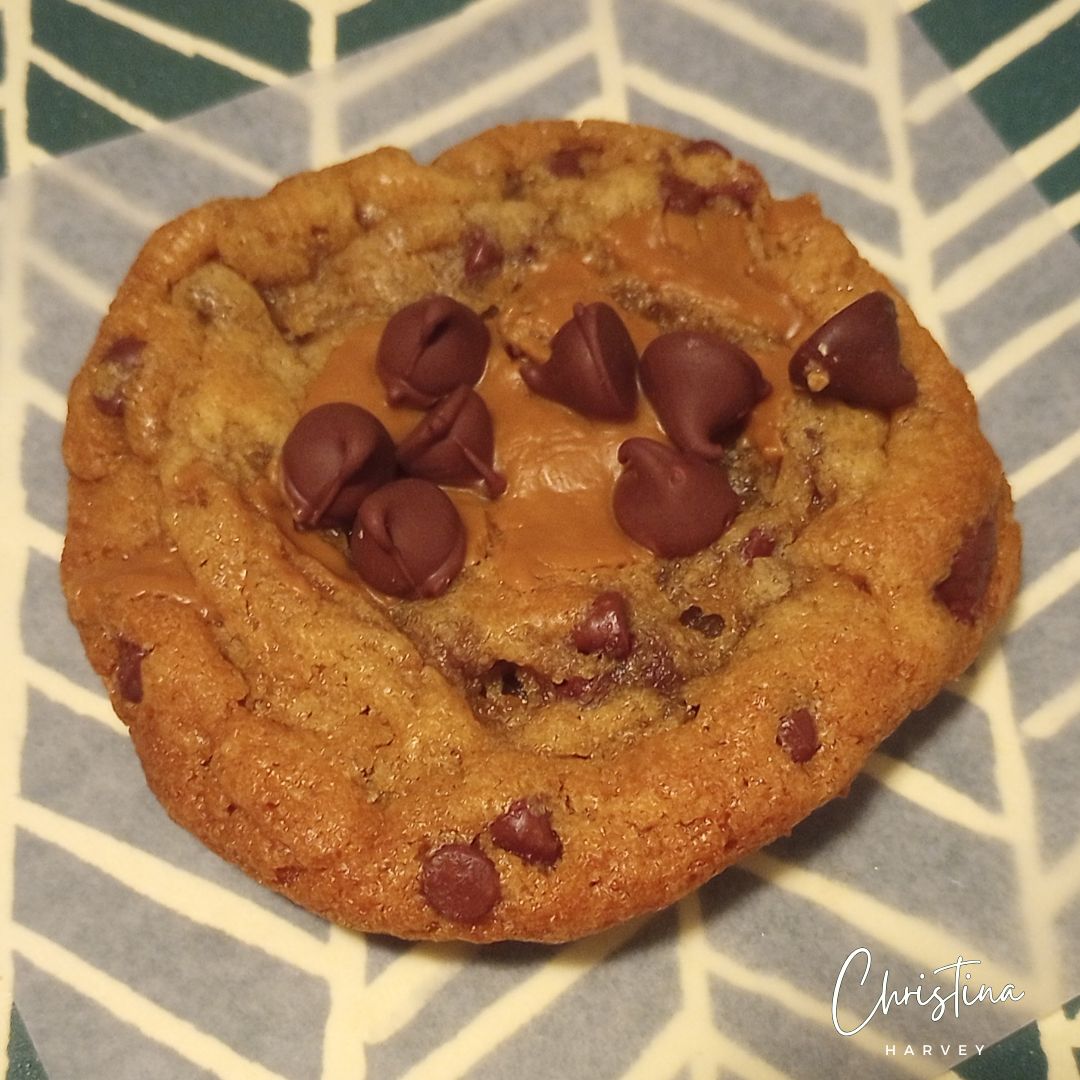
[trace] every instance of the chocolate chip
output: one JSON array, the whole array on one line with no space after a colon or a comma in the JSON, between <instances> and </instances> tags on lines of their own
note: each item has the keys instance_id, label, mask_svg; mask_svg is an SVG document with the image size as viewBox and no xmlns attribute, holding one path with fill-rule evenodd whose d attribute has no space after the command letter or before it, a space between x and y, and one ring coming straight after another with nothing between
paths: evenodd
<instances>
[{"instance_id":1,"label":"chocolate chip","mask_svg":"<svg viewBox=\"0 0 1080 1080\"><path fill-rule=\"evenodd\" d=\"M669 650L661 644L656 642L642 657L639 652L638 661L638 671L641 684L665 693L669 693L686 680Z\"/></svg>"},{"instance_id":2,"label":"chocolate chip","mask_svg":"<svg viewBox=\"0 0 1080 1080\"><path fill-rule=\"evenodd\" d=\"M740 503L721 466L650 439L632 437L619 446L618 458L624 467L615 485L613 499L615 517L623 531L635 541L664 558L688 555L707 547L725 531L738 513Z\"/></svg>"},{"instance_id":3,"label":"chocolate chip","mask_svg":"<svg viewBox=\"0 0 1080 1080\"><path fill-rule=\"evenodd\" d=\"M301 417L285 441L281 456L281 484L297 524L304 527L351 525L363 498L393 477L396 469L393 441L382 423L367 410L349 403L328 403L317 407Z\"/></svg>"},{"instance_id":4,"label":"chocolate chip","mask_svg":"<svg viewBox=\"0 0 1080 1080\"><path fill-rule=\"evenodd\" d=\"M900 362L900 342L895 303L883 292L871 292L858 299L830 318L799 346L790 361L789 373L792 383L797 387L860 407L889 411L907 404L916 399L917 387L914 377Z\"/></svg>"},{"instance_id":5,"label":"chocolate chip","mask_svg":"<svg viewBox=\"0 0 1080 1080\"><path fill-rule=\"evenodd\" d=\"M694 331L676 331L658 336L645 349L641 358L641 379L643 391L651 402L666 433L678 447L709 459L719 458L725 452L721 440L771 389L754 360L739 347L714 334Z\"/></svg>"},{"instance_id":6,"label":"chocolate chip","mask_svg":"<svg viewBox=\"0 0 1080 1080\"><path fill-rule=\"evenodd\" d=\"M448 296L433 295L402 308L387 321L376 354L376 370L387 391L387 399L391 404L427 408L459 385L475 385L484 371L490 339L489 329L475 312Z\"/></svg>"},{"instance_id":7,"label":"chocolate chip","mask_svg":"<svg viewBox=\"0 0 1080 1080\"><path fill-rule=\"evenodd\" d=\"M934 595L949 611L957 621L970 625L974 623L991 579L997 552L997 536L995 516L991 514L966 536L953 558L948 576L934 587Z\"/></svg>"},{"instance_id":8,"label":"chocolate chip","mask_svg":"<svg viewBox=\"0 0 1080 1080\"><path fill-rule=\"evenodd\" d=\"M820 748L815 717L809 710L803 708L795 711L781 718L777 727L776 743L786 751L793 762L801 764L810 760Z\"/></svg>"},{"instance_id":9,"label":"chocolate chip","mask_svg":"<svg viewBox=\"0 0 1080 1080\"><path fill-rule=\"evenodd\" d=\"M730 151L720 143L712 139L704 138L687 143L683 148L683 154L687 156L714 154L730 159L732 155Z\"/></svg>"},{"instance_id":10,"label":"chocolate chip","mask_svg":"<svg viewBox=\"0 0 1080 1080\"><path fill-rule=\"evenodd\" d=\"M725 618L719 613L707 613L698 605L691 605L680 614L679 620L682 625L701 634L706 638L713 639L721 635L725 627Z\"/></svg>"},{"instance_id":11,"label":"chocolate chip","mask_svg":"<svg viewBox=\"0 0 1080 1080\"><path fill-rule=\"evenodd\" d=\"M751 563L758 558L772 556L776 546L776 539L770 533L755 525L744 539L740 548L741 555L746 563Z\"/></svg>"},{"instance_id":12,"label":"chocolate chip","mask_svg":"<svg viewBox=\"0 0 1080 1080\"><path fill-rule=\"evenodd\" d=\"M502 189L502 197L507 200L516 200L521 199L524 193L525 187L523 176L520 170L510 170L505 174Z\"/></svg>"},{"instance_id":13,"label":"chocolate chip","mask_svg":"<svg viewBox=\"0 0 1080 1080\"><path fill-rule=\"evenodd\" d=\"M116 639L117 659L114 671L117 688L124 699L133 704L138 704L143 700L142 661L150 651L135 643L122 637Z\"/></svg>"},{"instance_id":14,"label":"chocolate chip","mask_svg":"<svg viewBox=\"0 0 1080 1080\"><path fill-rule=\"evenodd\" d=\"M127 383L140 365L142 351L147 343L138 337L126 336L116 340L105 353L94 371L92 379L93 386L92 399L97 409L105 415L112 417L123 416L126 404L125 396Z\"/></svg>"},{"instance_id":15,"label":"chocolate chip","mask_svg":"<svg viewBox=\"0 0 1080 1080\"><path fill-rule=\"evenodd\" d=\"M750 210L759 197L763 185L759 176L737 176L723 182L717 186L717 194L725 197L735 202L744 210Z\"/></svg>"},{"instance_id":16,"label":"chocolate chip","mask_svg":"<svg viewBox=\"0 0 1080 1080\"><path fill-rule=\"evenodd\" d=\"M545 364L523 361L521 372L526 384L536 393L560 402L587 417L610 420L629 420L635 415L637 406L637 351L621 318L611 306L601 302L585 305L575 304L573 317L562 326L552 339L550 358Z\"/></svg>"},{"instance_id":17,"label":"chocolate chip","mask_svg":"<svg viewBox=\"0 0 1080 1080\"><path fill-rule=\"evenodd\" d=\"M568 699L584 705L591 704L609 691L614 683L612 673L606 672L591 678L578 675L571 675L564 679L557 682L552 682L551 687L557 697Z\"/></svg>"},{"instance_id":18,"label":"chocolate chip","mask_svg":"<svg viewBox=\"0 0 1080 1080\"><path fill-rule=\"evenodd\" d=\"M471 924L479 921L489 914L501 897L501 889L497 869L485 853L476 846L462 843L447 843L429 853L421 864L420 889L426 901L440 914L454 921Z\"/></svg>"},{"instance_id":19,"label":"chocolate chip","mask_svg":"<svg viewBox=\"0 0 1080 1080\"><path fill-rule=\"evenodd\" d=\"M474 282L492 275L501 269L504 259L504 252L498 241L482 228L476 227L467 231L462 237L463 261L463 272L467 281Z\"/></svg>"},{"instance_id":20,"label":"chocolate chip","mask_svg":"<svg viewBox=\"0 0 1080 1080\"><path fill-rule=\"evenodd\" d=\"M834 504L835 500L835 491L823 492L818 483L818 477L812 474L808 477L810 486L809 501L809 509L816 514Z\"/></svg>"},{"instance_id":21,"label":"chocolate chip","mask_svg":"<svg viewBox=\"0 0 1080 1080\"><path fill-rule=\"evenodd\" d=\"M615 591L607 591L597 595L590 605L583 619L572 630L572 640L577 650L584 654L598 653L617 659L624 659L631 654L633 643L629 607L622 593Z\"/></svg>"},{"instance_id":22,"label":"chocolate chip","mask_svg":"<svg viewBox=\"0 0 1080 1080\"><path fill-rule=\"evenodd\" d=\"M453 503L439 487L427 480L407 478L392 482L378 489L361 504L350 543L353 562L362 578L375 588L390 595L411 599L435 597L445 592L464 564L466 537L464 525Z\"/></svg>"},{"instance_id":23,"label":"chocolate chip","mask_svg":"<svg viewBox=\"0 0 1080 1080\"><path fill-rule=\"evenodd\" d=\"M511 803L508 808L491 823L489 831L493 844L529 862L553 865L560 857L564 848L561 841L551 824L551 814L538 800L531 798L521 798Z\"/></svg>"},{"instance_id":24,"label":"chocolate chip","mask_svg":"<svg viewBox=\"0 0 1080 1080\"><path fill-rule=\"evenodd\" d=\"M671 171L666 171L661 175L659 184L662 203L664 211L687 215L695 215L713 203L717 194L716 189L704 187Z\"/></svg>"},{"instance_id":25,"label":"chocolate chip","mask_svg":"<svg viewBox=\"0 0 1080 1080\"><path fill-rule=\"evenodd\" d=\"M354 217L359 227L366 232L370 231L379 221L385 212L371 204L358 204L354 213Z\"/></svg>"},{"instance_id":26,"label":"chocolate chip","mask_svg":"<svg viewBox=\"0 0 1080 1080\"><path fill-rule=\"evenodd\" d=\"M601 148L591 144L579 144L579 145L563 147L553 152L547 159L547 166L550 173L554 176L560 178L580 178L585 176L585 169L581 158L588 153L596 154L601 152Z\"/></svg>"},{"instance_id":27,"label":"chocolate chip","mask_svg":"<svg viewBox=\"0 0 1080 1080\"><path fill-rule=\"evenodd\" d=\"M399 445L397 452L398 462L406 473L440 484L452 486L470 486L481 481L491 499L500 496L506 489L506 479L493 468L494 442L492 421L486 403L471 387L461 385L445 397L429 411Z\"/></svg>"}]
</instances>

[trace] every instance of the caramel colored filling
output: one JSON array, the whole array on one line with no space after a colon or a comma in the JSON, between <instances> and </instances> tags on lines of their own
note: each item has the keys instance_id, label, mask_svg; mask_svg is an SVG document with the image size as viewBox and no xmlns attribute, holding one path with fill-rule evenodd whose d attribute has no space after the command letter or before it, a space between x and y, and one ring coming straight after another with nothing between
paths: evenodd
<instances>
[{"instance_id":1,"label":"caramel colored filling","mask_svg":"<svg viewBox=\"0 0 1080 1080\"><path fill-rule=\"evenodd\" d=\"M305 554L313 558L334 574L342 579L363 584L362 580L353 568L347 554L325 538L321 532L307 530L296 527L289 507L284 503L275 475L274 480L263 479L257 482L249 493L255 506L272 521L285 536L289 537L293 544ZM378 599L381 595L371 589L372 596Z\"/></svg>"},{"instance_id":2,"label":"caramel colored filling","mask_svg":"<svg viewBox=\"0 0 1080 1080\"><path fill-rule=\"evenodd\" d=\"M198 585L175 550L161 546L150 546L131 556L98 561L78 573L73 584L73 594L78 597L87 592L125 603L149 596L168 599L193 607L207 618L208 610L199 592Z\"/></svg>"},{"instance_id":3,"label":"caramel colored filling","mask_svg":"<svg viewBox=\"0 0 1080 1080\"><path fill-rule=\"evenodd\" d=\"M487 561L488 568L507 584L525 588L550 576L624 566L652 556L623 533L615 521L610 498L620 467L616 456L622 441L637 436L666 440L649 402L642 395L635 419L622 423L596 421L531 392L522 380L516 355L546 360L552 336L573 314L574 305L603 301L617 307L639 351L660 332L647 320L616 305L586 258L558 252L534 269L496 314L486 370L477 388L489 407L495 425L495 466L509 481L506 493L494 501L468 490L448 490L469 529L468 562ZM660 285L670 283L733 307L737 315L777 342L786 342L800 329L800 315L792 302L763 272L755 271L744 217L711 209L694 216L653 213L620 219L609 232L615 258L637 276ZM330 354L323 369L310 386L301 411L334 401L356 403L376 415L399 442L423 415L414 409L390 407L374 367L383 323L361 325ZM786 367L790 352L781 345L754 353L774 392L753 411L746 433L768 459L780 457L779 417L791 392Z\"/></svg>"},{"instance_id":4,"label":"caramel colored filling","mask_svg":"<svg viewBox=\"0 0 1080 1080\"><path fill-rule=\"evenodd\" d=\"M781 416L795 393L788 374L790 350L778 347L753 350L753 356L765 378L771 385L771 393L756 405L746 421L745 435L767 461L778 462L783 455Z\"/></svg>"},{"instance_id":5,"label":"caramel colored filling","mask_svg":"<svg viewBox=\"0 0 1080 1080\"><path fill-rule=\"evenodd\" d=\"M621 219L609 228L611 250L621 265L643 280L679 288L733 307L740 317L779 341L789 341L798 333L803 319L791 300L768 274L757 267L750 247L747 221L743 216L712 208L691 216L654 211Z\"/></svg>"},{"instance_id":6,"label":"caramel colored filling","mask_svg":"<svg viewBox=\"0 0 1080 1080\"><path fill-rule=\"evenodd\" d=\"M496 332L485 373L477 388L487 404L495 424L496 466L507 478L509 488L498 500L488 500L471 491L447 489L469 529L469 562L484 558L504 582L524 586L556 573L622 566L650 555L621 532L611 510L611 491L618 472L617 449L624 440L636 435L664 438L648 403L640 401L637 419L626 423L601 423L530 392ZM389 407L373 366L382 325L362 326L333 351L311 386L302 411L330 401L346 401L366 407L384 423L396 441L406 434L422 416L419 411ZM568 281L565 303L568 318L579 295Z\"/></svg>"},{"instance_id":7,"label":"caramel colored filling","mask_svg":"<svg viewBox=\"0 0 1080 1080\"><path fill-rule=\"evenodd\" d=\"M548 357L551 339L563 324L571 318L575 303L588 304L601 301L615 306L602 281L586 259L571 253L561 252L553 255L544 263L536 267L518 290L511 295L497 316L497 325L502 335L537 361ZM618 309L637 348L640 352L657 333L653 324L635 313Z\"/></svg>"}]
</instances>

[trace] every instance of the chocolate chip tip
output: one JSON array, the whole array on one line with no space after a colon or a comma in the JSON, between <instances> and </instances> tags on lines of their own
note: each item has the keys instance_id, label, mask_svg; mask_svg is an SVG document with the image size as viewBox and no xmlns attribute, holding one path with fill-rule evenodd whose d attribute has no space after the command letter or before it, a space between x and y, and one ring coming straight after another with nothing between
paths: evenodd
<instances>
[{"instance_id":1,"label":"chocolate chip tip","mask_svg":"<svg viewBox=\"0 0 1080 1080\"><path fill-rule=\"evenodd\" d=\"M807 764L821 749L816 716L807 708L799 708L783 716L778 723L775 743L784 750L795 764Z\"/></svg>"},{"instance_id":2,"label":"chocolate chip tip","mask_svg":"<svg viewBox=\"0 0 1080 1080\"><path fill-rule=\"evenodd\" d=\"M723 466L664 443L641 436L623 441L618 450L618 461L624 466L614 485L612 506L615 518L621 529L633 540L662 558L675 558L691 555L711 545L731 526L741 508L741 501L733 489Z\"/></svg>"},{"instance_id":3,"label":"chocolate chip tip","mask_svg":"<svg viewBox=\"0 0 1080 1080\"><path fill-rule=\"evenodd\" d=\"M635 642L632 630L630 608L623 593L614 590L608 590L598 594L592 601L584 615L571 631L571 639L577 651L585 655L601 654L615 660L623 660L631 655Z\"/></svg>"},{"instance_id":4,"label":"chocolate chip tip","mask_svg":"<svg viewBox=\"0 0 1080 1080\"><path fill-rule=\"evenodd\" d=\"M429 905L441 915L455 922L466 924L477 924L489 915L501 898L501 885L497 869L475 840L471 843L457 842L446 843L429 852L421 861L419 886L421 894Z\"/></svg>"},{"instance_id":5,"label":"chocolate chip tip","mask_svg":"<svg viewBox=\"0 0 1080 1080\"><path fill-rule=\"evenodd\" d=\"M151 650L146 648L131 640L121 636L116 639L117 657L114 672L116 687L123 699L132 704L141 704L144 696L144 690L142 674L142 662Z\"/></svg>"},{"instance_id":6,"label":"chocolate chip tip","mask_svg":"<svg viewBox=\"0 0 1080 1080\"><path fill-rule=\"evenodd\" d=\"M369 585L383 593L403 599L431 599L445 593L464 566L466 550L466 530L458 510L443 490L429 480L407 477L386 484L364 500L359 509L350 541L352 561L359 574Z\"/></svg>"},{"instance_id":7,"label":"chocolate chip tip","mask_svg":"<svg viewBox=\"0 0 1080 1080\"><path fill-rule=\"evenodd\" d=\"M383 383L390 403L426 408L461 384L474 385L483 374L491 339L490 329L475 311L451 297L441 294L433 294L400 308L386 323L376 351L375 372Z\"/></svg>"},{"instance_id":8,"label":"chocolate chip tip","mask_svg":"<svg viewBox=\"0 0 1080 1080\"><path fill-rule=\"evenodd\" d=\"M637 350L623 320L614 308L603 302L586 304L575 303L572 315L552 337L550 358L541 365L527 359L521 363L520 373L527 386L536 394L556 401L588 418L618 422L630 421L637 415Z\"/></svg>"},{"instance_id":9,"label":"chocolate chip tip","mask_svg":"<svg viewBox=\"0 0 1080 1080\"><path fill-rule=\"evenodd\" d=\"M551 823L551 813L539 798L526 797L513 800L505 811L492 821L488 829L493 844L527 862L552 867L563 855L563 843Z\"/></svg>"},{"instance_id":10,"label":"chocolate chip tip","mask_svg":"<svg viewBox=\"0 0 1080 1080\"><path fill-rule=\"evenodd\" d=\"M280 488L297 526L301 528L348 526L365 498L395 475L394 443L381 421L361 406L345 402L330 402L316 407L300 417L283 444L280 459Z\"/></svg>"},{"instance_id":11,"label":"chocolate chip tip","mask_svg":"<svg viewBox=\"0 0 1080 1080\"><path fill-rule=\"evenodd\" d=\"M794 386L815 396L834 398L852 406L890 412L912 403L919 392L914 374L903 365L896 305L889 295L881 291L874 291L857 298L825 321L794 351L789 364L789 379Z\"/></svg>"},{"instance_id":12,"label":"chocolate chip tip","mask_svg":"<svg viewBox=\"0 0 1080 1080\"><path fill-rule=\"evenodd\" d=\"M997 557L997 527L996 514L992 511L965 535L951 562L948 575L934 586L933 595L949 612L956 621L968 627L974 626L982 613L986 595L989 589Z\"/></svg>"},{"instance_id":13,"label":"chocolate chip tip","mask_svg":"<svg viewBox=\"0 0 1080 1080\"><path fill-rule=\"evenodd\" d=\"M653 406L666 434L679 447L709 460L721 459L726 449L724 440L734 434L753 409L772 389L755 360L740 347L714 333L697 331L673 331L657 336L642 353L640 366L642 389Z\"/></svg>"}]
</instances>

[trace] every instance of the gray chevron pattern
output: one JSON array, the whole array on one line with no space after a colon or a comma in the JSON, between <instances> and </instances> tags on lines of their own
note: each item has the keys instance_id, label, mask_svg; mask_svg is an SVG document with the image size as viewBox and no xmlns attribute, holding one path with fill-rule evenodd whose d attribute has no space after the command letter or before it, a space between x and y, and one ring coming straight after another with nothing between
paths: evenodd
<instances>
[{"instance_id":1,"label":"gray chevron pattern","mask_svg":"<svg viewBox=\"0 0 1080 1080\"><path fill-rule=\"evenodd\" d=\"M82 152L1 188L3 246L16 257L1 279L5 529L4 625L9 678L0 856L16 869L5 912L3 991L12 989L51 1079L235 1077L532 1078L932 1076L956 1063L958 1043L985 1045L1080 990L1080 784L1080 676L1074 653L1080 578L1074 511L1080 499L1080 382L1080 248L963 94L924 116L946 72L907 14L874 0L480 0L446 21L313 74L130 138ZM1001 644L883 747L851 791L784 839L663 914L565 948L412 945L345 933L258 888L171 825L145 789L133 754L66 619L57 579L65 510L59 449L67 387L111 295L150 227L214 195L257 193L285 174L393 142L424 158L497 121L552 115L630 119L721 141L760 165L779 194L814 189L871 260L891 276L970 378L988 431L1009 469L1026 532L1025 585ZM932 1025L923 1009L894 1009L851 1039L834 1031L829 1002L841 963L861 945L902 984L959 956L982 961L977 980L1024 989L1022 1006L979 1006ZM953 1052L905 1057L905 1046L950 1043Z\"/></svg>"}]
</instances>

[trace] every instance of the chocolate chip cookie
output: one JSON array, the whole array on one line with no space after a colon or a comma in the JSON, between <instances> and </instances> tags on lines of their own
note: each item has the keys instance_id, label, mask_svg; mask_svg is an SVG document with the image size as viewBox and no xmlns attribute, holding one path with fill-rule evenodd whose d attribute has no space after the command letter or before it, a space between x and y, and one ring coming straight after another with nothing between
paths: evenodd
<instances>
[{"instance_id":1,"label":"chocolate chip cookie","mask_svg":"<svg viewBox=\"0 0 1080 1080\"><path fill-rule=\"evenodd\" d=\"M971 663L1017 587L1019 541L1008 488L964 382L888 281L868 266L811 197L774 200L758 172L717 143L606 122L539 122L492 129L423 166L393 148L285 181L262 199L214 201L155 233L129 273L72 388L64 449L70 473L70 526L61 569L72 618L132 737L151 787L176 821L262 882L343 925L412 938L569 940L670 903L846 789L869 753L900 721Z\"/></svg>"}]
</instances>

